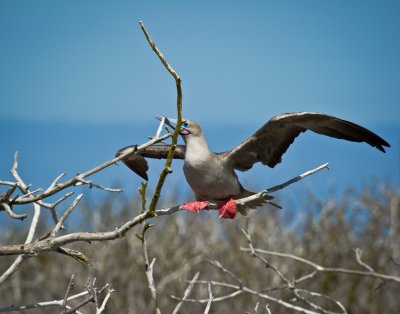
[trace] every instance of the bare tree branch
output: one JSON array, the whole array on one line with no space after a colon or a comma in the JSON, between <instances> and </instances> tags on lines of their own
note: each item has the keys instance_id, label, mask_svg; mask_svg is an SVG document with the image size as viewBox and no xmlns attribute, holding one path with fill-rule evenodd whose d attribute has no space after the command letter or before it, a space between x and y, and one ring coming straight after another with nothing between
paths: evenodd
<instances>
[{"instance_id":1,"label":"bare tree branch","mask_svg":"<svg viewBox=\"0 0 400 314\"><path fill-rule=\"evenodd\" d=\"M284 188L303 179L308 176L313 174L323 169L329 169L329 164L327 163L325 163L320 166L316 168L306 172L284 183L269 189L266 189L265 192L267 193L271 193Z\"/></svg>"},{"instance_id":2,"label":"bare tree branch","mask_svg":"<svg viewBox=\"0 0 400 314\"><path fill-rule=\"evenodd\" d=\"M155 212L156 208L161 192L163 186L167 175L172 172L171 166L179 134L182 121L182 97L181 80L179 76L166 60L160 51L156 46L146 29L143 22L141 20L139 23L144 34L151 47L165 67L175 79L177 91L177 124L172 136L172 140L171 147L168 153L166 161L163 169L160 175L150 204L149 211L153 213Z\"/></svg>"},{"instance_id":3,"label":"bare tree branch","mask_svg":"<svg viewBox=\"0 0 400 314\"><path fill-rule=\"evenodd\" d=\"M211 283L209 281L208 286L208 295L209 295L207 304L205 309L204 314L208 314L210 310L211 306L212 303L214 298L213 296Z\"/></svg>"},{"instance_id":4,"label":"bare tree branch","mask_svg":"<svg viewBox=\"0 0 400 314\"><path fill-rule=\"evenodd\" d=\"M105 298L104 298L102 303L100 307L96 309L96 314L101 314L105 309L105 307L111 296L111 295L115 290L111 289L113 288L108 288L107 290L107 294Z\"/></svg>"},{"instance_id":5,"label":"bare tree branch","mask_svg":"<svg viewBox=\"0 0 400 314\"><path fill-rule=\"evenodd\" d=\"M185 291L183 296L179 303L176 305L172 311L172 314L177 314L179 311L184 302L190 294L194 286L194 285L198 278L200 274L201 273L197 272L192 279L189 284Z\"/></svg>"},{"instance_id":6,"label":"bare tree branch","mask_svg":"<svg viewBox=\"0 0 400 314\"><path fill-rule=\"evenodd\" d=\"M269 255L287 258L298 261L302 263L306 264L314 268L318 272L323 272L340 273L350 275L371 277L388 281L392 281L400 284L400 277L392 275L390 275L374 272L354 270L341 268L325 267L320 265L316 263L300 257L292 254L265 250L261 249L255 249L255 251L261 253ZM239 248L243 251L250 251L250 248Z\"/></svg>"},{"instance_id":7,"label":"bare tree branch","mask_svg":"<svg viewBox=\"0 0 400 314\"><path fill-rule=\"evenodd\" d=\"M259 305L259 302L257 302L254 308L253 313L253 314L257 314L258 309Z\"/></svg>"},{"instance_id":8,"label":"bare tree branch","mask_svg":"<svg viewBox=\"0 0 400 314\"><path fill-rule=\"evenodd\" d=\"M154 305L155 313L159 314L161 312L159 308L158 309L157 292L154 281L153 272L154 264L156 260L154 257L151 263L149 263L149 262L147 250L147 242L145 238L144 237L142 243L143 249L143 253L145 264L145 272L149 287Z\"/></svg>"},{"instance_id":9,"label":"bare tree branch","mask_svg":"<svg viewBox=\"0 0 400 314\"><path fill-rule=\"evenodd\" d=\"M29 216L26 214L17 214L12 210L11 206L7 203L2 203L1 205L5 210L7 213L11 218L19 220L23 220Z\"/></svg>"},{"instance_id":10,"label":"bare tree branch","mask_svg":"<svg viewBox=\"0 0 400 314\"><path fill-rule=\"evenodd\" d=\"M35 254L42 251L49 251L72 242L80 242L84 241L88 242L93 241L103 241L116 239L124 236L130 229L146 220L155 216L169 215L182 210L182 204L168 208L160 209L153 212L149 210L140 214L128 221L122 226L112 231L104 232L95 232L91 233L87 232L79 232L53 238L40 240L33 243L21 245L21 244L1 246L0 249L0 255ZM263 191L252 196L237 200L235 202L242 204L254 200L254 197L264 197L266 189ZM324 168L322 164L322 166L296 177L297 178L303 178ZM292 183L297 182L292 179L283 184L271 188L266 190L277 190L286 187L288 182ZM210 203L207 208L213 210L218 208L217 204Z\"/></svg>"},{"instance_id":11,"label":"bare tree branch","mask_svg":"<svg viewBox=\"0 0 400 314\"><path fill-rule=\"evenodd\" d=\"M32 220L25 243L25 244L33 242L32 241L38 224L41 211L40 205L36 203L33 204L34 208L34 214L32 218ZM27 255L21 255L17 257L17 258L13 263L0 277L0 285L1 285L16 271L17 271L20 266L29 256Z\"/></svg>"},{"instance_id":12,"label":"bare tree branch","mask_svg":"<svg viewBox=\"0 0 400 314\"><path fill-rule=\"evenodd\" d=\"M84 181L85 178L94 174L114 164L123 159L129 155L135 152L135 148L129 148L125 152L119 156L85 172L84 173L75 175L74 177L67 181L62 183L52 184L49 186L54 186L50 189L46 189L43 193L36 195L32 195L26 198L14 200L9 204L14 205L26 204L30 203L40 201L61 191L69 187L81 184L84 182L88 184L91 182L89 181ZM13 176L16 180L18 186L25 194L29 193L29 188L23 181L20 177L17 171L18 161L18 153L15 153L14 164L11 170ZM169 133L157 138L155 138L142 145L137 147L137 151L160 142L172 136L173 134ZM58 182L61 175L54 180Z\"/></svg>"},{"instance_id":13,"label":"bare tree branch","mask_svg":"<svg viewBox=\"0 0 400 314\"><path fill-rule=\"evenodd\" d=\"M84 194L79 194L75 199L71 205L64 213L52 231L50 235L50 237L52 237L54 238L59 231L63 224L67 218L72 212L73 210L77 205L80 201L83 195Z\"/></svg>"},{"instance_id":14,"label":"bare tree branch","mask_svg":"<svg viewBox=\"0 0 400 314\"><path fill-rule=\"evenodd\" d=\"M47 301L26 305L14 305L4 308L0 308L0 313L5 313L9 312L27 310L27 309L42 308L55 306L59 307L63 305L64 299L60 299L60 300ZM83 291L83 292L76 294L72 296L68 297L67 301L75 300L75 299L79 298L88 294L88 291ZM71 309L71 307L67 305L67 309Z\"/></svg>"},{"instance_id":15,"label":"bare tree branch","mask_svg":"<svg viewBox=\"0 0 400 314\"><path fill-rule=\"evenodd\" d=\"M362 256L363 252L360 248L356 248L354 251L355 253L356 259L358 263L369 271L372 272L374 272L374 269L369 265L362 261Z\"/></svg>"},{"instance_id":16,"label":"bare tree branch","mask_svg":"<svg viewBox=\"0 0 400 314\"><path fill-rule=\"evenodd\" d=\"M296 287L295 284L296 280L290 280L277 268L264 258L258 254L258 250L253 245L250 235L246 229L242 229L243 234L245 235L249 245L250 246L243 251L249 251L251 255L261 261L265 265L267 269L271 269L284 283L284 288L295 296L294 301L299 300L303 301L306 306L302 306L288 302L280 298L274 297L263 292L258 292L244 284L238 276L223 266L220 262L216 261L211 262L211 264L226 274L236 282L236 285L228 284L224 282L219 282L213 281L209 282L203 281L196 281L197 284L210 284L216 286L225 287L235 290L227 294L214 298L212 302L219 302L231 299L242 293L248 293L278 304L283 307L289 309L304 313L319 313L332 314L336 313L321 306L308 298L308 296L321 298L329 301L335 304L342 312L340 313L347 313L347 311L340 301L334 299L329 296L316 292L312 292L305 289ZM186 302L208 303L210 299L186 299ZM254 312L257 312L257 305ZM174 299L178 299L176 297L172 296Z\"/></svg>"},{"instance_id":17,"label":"bare tree branch","mask_svg":"<svg viewBox=\"0 0 400 314\"><path fill-rule=\"evenodd\" d=\"M74 278L74 274L72 274L66 290L65 296L64 297L63 302L61 306L61 313L59 314L64 314L66 312L67 308L67 300L71 290L72 289L74 284L73 281Z\"/></svg>"}]
</instances>

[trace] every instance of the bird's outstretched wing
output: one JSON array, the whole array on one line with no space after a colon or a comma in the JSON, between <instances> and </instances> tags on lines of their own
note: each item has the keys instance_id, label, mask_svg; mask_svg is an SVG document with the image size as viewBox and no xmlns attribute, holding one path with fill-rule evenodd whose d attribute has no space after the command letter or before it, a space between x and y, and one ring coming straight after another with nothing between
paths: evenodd
<instances>
[{"instance_id":1,"label":"bird's outstretched wing","mask_svg":"<svg viewBox=\"0 0 400 314\"><path fill-rule=\"evenodd\" d=\"M309 112L299 112L297 113L286 113L275 116L262 127L240 145L230 151L224 153L224 158L237 170L245 171L251 168L253 164L259 162L270 167L273 167L280 163L282 156L298 135L308 130L324 135L340 139L357 142L365 142L385 153L384 146L391 147L388 143L376 134L361 126L354 123L331 116L319 113Z\"/></svg>"},{"instance_id":2,"label":"bird's outstretched wing","mask_svg":"<svg viewBox=\"0 0 400 314\"><path fill-rule=\"evenodd\" d=\"M141 177L147 181L148 180L147 171L149 169L148 164L144 157L149 158L166 159L171 145L153 145L133 153L122 159L123 163L129 168ZM185 159L186 145L177 145L175 151L174 155L174 159ZM119 150L115 155L117 157L124 153L128 149L136 146L132 145L123 148Z\"/></svg>"}]
</instances>

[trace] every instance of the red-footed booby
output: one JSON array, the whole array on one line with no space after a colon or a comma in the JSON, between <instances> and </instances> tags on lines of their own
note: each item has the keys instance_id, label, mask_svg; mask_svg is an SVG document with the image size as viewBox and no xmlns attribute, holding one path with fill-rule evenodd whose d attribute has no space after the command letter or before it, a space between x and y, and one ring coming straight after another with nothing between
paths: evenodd
<instances>
[{"instance_id":1,"label":"red-footed booby","mask_svg":"<svg viewBox=\"0 0 400 314\"><path fill-rule=\"evenodd\" d=\"M239 181L235 170L248 171L255 163L259 162L272 168L282 161L282 156L298 135L308 130L324 135L355 142L364 142L385 153L384 147L390 147L389 143L371 131L355 123L324 114L312 112L300 112L276 115L252 135L238 146L229 151L218 153L212 153L209 149L201 128L198 123L190 120L183 120L180 130L180 134L186 145L177 145L174 156L175 159L185 159L183 168L186 179L195 194L197 201L184 204L184 209L193 210L199 210L206 207L209 201L217 202L220 207L220 217L225 218L234 218L237 210L242 214L246 215L251 208L260 207L273 197L266 196L265 200L249 202L244 206L236 206L235 200L255 194L243 188ZM123 161L129 168L146 180L148 167L144 157L161 159L166 158L170 145L154 145L127 156ZM176 119L164 118L166 124L176 129ZM124 151L133 146L129 146L119 150L115 156L121 155ZM160 120L164 117L156 117Z\"/></svg>"}]
</instances>

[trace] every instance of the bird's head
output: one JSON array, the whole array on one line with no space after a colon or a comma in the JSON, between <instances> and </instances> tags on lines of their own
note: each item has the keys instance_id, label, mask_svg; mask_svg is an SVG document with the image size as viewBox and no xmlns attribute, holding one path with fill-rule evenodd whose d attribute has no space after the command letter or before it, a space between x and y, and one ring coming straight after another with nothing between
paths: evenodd
<instances>
[{"instance_id":1,"label":"bird's head","mask_svg":"<svg viewBox=\"0 0 400 314\"><path fill-rule=\"evenodd\" d=\"M194 121L183 119L180 130L180 135L182 136L184 140L189 136L193 136L194 137L203 135L202 134L202 130L200 126ZM160 116L156 116L157 119L162 120L162 118L165 118L164 122L169 126L175 129L177 124L177 120L175 119Z\"/></svg>"}]
</instances>

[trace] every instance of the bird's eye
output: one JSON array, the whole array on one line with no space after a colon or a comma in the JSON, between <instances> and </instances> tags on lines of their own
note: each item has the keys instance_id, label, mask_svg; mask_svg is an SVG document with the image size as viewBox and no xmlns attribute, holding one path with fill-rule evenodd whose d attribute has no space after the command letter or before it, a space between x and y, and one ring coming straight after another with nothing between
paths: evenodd
<instances>
[{"instance_id":1,"label":"bird's eye","mask_svg":"<svg viewBox=\"0 0 400 314\"><path fill-rule=\"evenodd\" d=\"M185 128L189 128L190 127L188 122L184 121L186 122L183 122L182 126Z\"/></svg>"}]
</instances>

